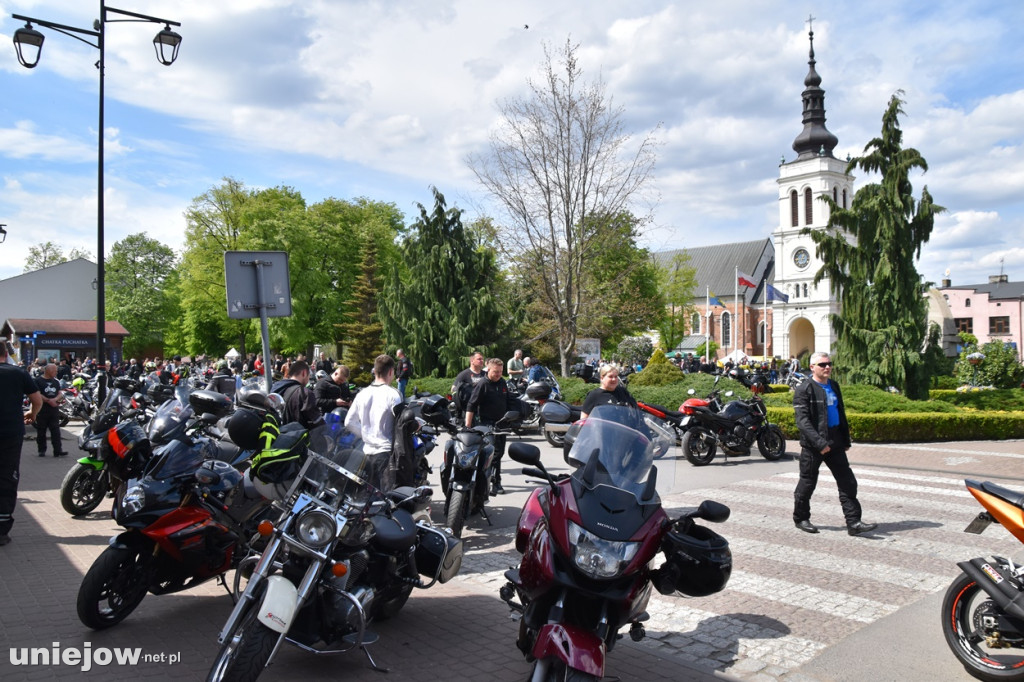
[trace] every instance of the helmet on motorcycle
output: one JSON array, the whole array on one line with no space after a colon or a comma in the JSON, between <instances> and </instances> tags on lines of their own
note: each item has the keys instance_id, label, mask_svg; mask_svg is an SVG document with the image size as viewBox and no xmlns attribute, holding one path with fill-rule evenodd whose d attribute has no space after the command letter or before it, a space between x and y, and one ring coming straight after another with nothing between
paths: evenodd
<instances>
[{"instance_id":1,"label":"helmet on motorcycle","mask_svg":"<svg viewBox=\"0 0 1024 682\"><path fill-rule=\"evenodd\" d=\"M146 459L151 453L151 447L150 442L141 426L136 421L124 421L106 432L99 447L99 458L107 462L115 458L124 460L137 453Z\"/></svg>"},{"instance_id":2,"label":"helmet on motorcycle","mask_svg":"<svg viewBox=\"0 0 1024 682\"><path fill-rule=\"evenodd\" d=\"M240 408L235 411L229 419L227 423L228 434L232 442L244 450L255 450L261 447L259 436L264 419L259 413L251 409Z\"/></svg>"},{"instance_id":3,"label":"helmet on motorcycle","mask_svg":"<svg viewBox=\"0 0 1024 682\"><path fill-rule=\"evenodd\" d=\"M690 523L686 531L679 530L678 524L666 533L661 544L667 560L654 579L655 588L664 595L677 591L692 597L702 597L721 591L728 582L732 568L732 557L727 540L710 529Z\"/></svg>"},{"instance_id":4,"label":"helmet on motorcycle","mask_svg":"<svg viewBox=\"0 0 1024 682\"><path fill-rule=\"evenodd\" d=\"M267 399L269 397L261 389L258 385L246 385L239 389L236 394L237 403L239 407L246 407L263 411L267 410L270 406Z\"/></svg>"},{"instance_id":5,"label":"helmet on motorcycle","mask_svg":"<svg viewBox=\"0 0 1024 682\"><path fill-rule=\"evenodd\" d=\"M441 395L434 394L423 398L420 414L425 421L433 425L438 426L445 424L450 419L449 405L449 401Z\"/></svg>"},{"instance_id":6,"label":"helmet on motorcycle","mask_svg":"<svg viewBox=\"0 0 1024 682\"><path fill-rule=\"evenodd\" d=\"M315 377L316 381L320 381L327 378L328 376L327 372L323 370L318 370L315 375Z\"/></svg>"},{"instance_id":7,"label":"helmet on motorcycle","mask_svg":"<svg viewBox=\"0 0 1024 682\"><path fill-rule=\"evenodd\" d=\"M743 383L746 376L746 371L739 367L734 367L727 372L727 376L730 378Z\"/></svg>"},{"instance_id":8,"label":"helmet on motorcycle","mask_svg":"<svg viewBox=\"0 0 1024 682\"><path fill-rule=\"evenodd\" d=\"M84 378L80 377L76 377L72 382L72 385L75 389L80 390L85 386L86 382Z\"/></svg>"}]
</instances>

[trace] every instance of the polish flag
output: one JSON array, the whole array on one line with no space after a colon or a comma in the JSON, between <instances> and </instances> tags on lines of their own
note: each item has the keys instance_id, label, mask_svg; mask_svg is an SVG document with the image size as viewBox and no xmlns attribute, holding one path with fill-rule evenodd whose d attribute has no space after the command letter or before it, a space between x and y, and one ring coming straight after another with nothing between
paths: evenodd
<instances>
[{"instance_id":1,"label":"polish flag","mask_svg":"<svg viewBox=\"0 0 1024 682\"><path fill-rule=\"evenodd\" d=\"M738 271L738 284L749 287L754 288L758 285L748 276L741 271Z\"/></svg>"}]
</instances>

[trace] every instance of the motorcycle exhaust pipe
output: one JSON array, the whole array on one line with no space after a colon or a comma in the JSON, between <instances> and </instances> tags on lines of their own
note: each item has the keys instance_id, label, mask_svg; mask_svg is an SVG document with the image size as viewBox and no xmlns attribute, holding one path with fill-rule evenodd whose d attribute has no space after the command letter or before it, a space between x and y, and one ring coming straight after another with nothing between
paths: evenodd
<instances>
[{"instance_id":1,"label":"motorcycle exhaust pipe","mask_svg":"<svg viewBox=\"0 0 1024 682\"><path fill-rule=\"evenodd\" d=\"M996 603L1003 611L1012 617L1024 620L1024 591L1015 588L1008 577L996 566L980 558L976 558L969 561L960 562L956 565L969 577L975 581Z\"/></svg>"}]
</instances>

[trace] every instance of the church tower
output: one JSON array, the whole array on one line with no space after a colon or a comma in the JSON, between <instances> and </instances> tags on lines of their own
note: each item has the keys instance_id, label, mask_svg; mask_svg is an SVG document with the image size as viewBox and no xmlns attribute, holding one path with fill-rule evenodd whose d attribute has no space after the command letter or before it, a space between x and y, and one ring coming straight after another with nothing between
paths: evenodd
<instances>
[{"instance_id":1,"label":"church tower","mask_svg":"<svg viewBox=\"0 0 1024 682\"><path fill-rule=\"evenodd\" d=\"M821 265L810 235L801 235L802 229L821 230L826 228L829 218L829 207L821 198L830 197L839 207L848 208L852 202L854 177L846 172L847 162L835 158L832 153L839 140L825 126L824 90L820 87L821 79L815 68L812 28L810 32L809 71L804 81L802 130L791 145L798 156L788 163L783 157L779 167L779 224L773 234L775 254L774 288L789 296L788 302L774 302L773 307L773 353L783 358L818 351L830 352L835 338L828 314L839 312L839 303L832 300L827 278L815 285L813 280Z\"/></svg>"}]
</instances>

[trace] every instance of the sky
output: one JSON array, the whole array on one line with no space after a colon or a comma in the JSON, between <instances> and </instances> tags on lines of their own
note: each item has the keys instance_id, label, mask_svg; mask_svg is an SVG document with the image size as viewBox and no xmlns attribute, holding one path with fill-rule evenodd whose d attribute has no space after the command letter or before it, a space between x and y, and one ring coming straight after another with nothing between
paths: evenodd
<instances>
[{"instance_id":1,"label":"sky","mask_svg":"<svg viewBox=\"0 0 1024 682\"><path fill-rule=\"evenodd\" d=\"M528 79L539 77L545 49L577 42L585 79L601 79L634 143L653 133L658 161L640 213L651 217L641 244L654 251L769 238L779 222L779 160L794 161L793 140L802 130L802 93L808 68L808 17L813 15L814 47L830 131L839 138L836 157L857 156L878 132L890 96L904 92L903 139L928 161L928 173L911 175L916 198L926 184L936 203L945 207L917 266L924 278L938 283L948 270L954 285L986 282L993 273L1024 281L1024 41L1019 40L1024 4L1016 0L835 0L807 3L777 0L644 0L530 1L412 0L367 2L343 0L153 0L132 5L122 0L117 7L181 22L182 48L172 67L157 63L151 41L162 25L109 22L106 26L105 131L105 249L131 233L144 232L180 252L184 244L184 211L194 199L230 176L252 188L290 186L307 200L367 198L396 204L410 222L418 216L418 202L431 207L433 185L469 217L502 215L475 178L466 158L486 153L502 102L528 96ZM11 13L87 29L98 16L100 4L76 0L0 1L0 122L0 224L7 224L7 240L0 245L0 279L22 273L29 247L47 241L96 253L98 50L48 29L39 65L31 70L19 66L10 37L22 24ZM854 189L877 178L858 177Z\"/></svg>"}]
</instances>

